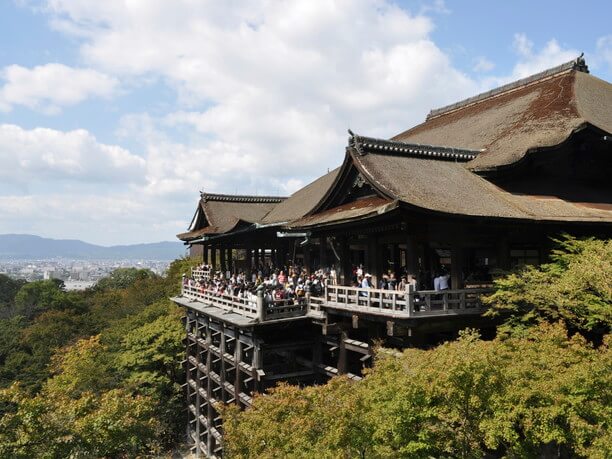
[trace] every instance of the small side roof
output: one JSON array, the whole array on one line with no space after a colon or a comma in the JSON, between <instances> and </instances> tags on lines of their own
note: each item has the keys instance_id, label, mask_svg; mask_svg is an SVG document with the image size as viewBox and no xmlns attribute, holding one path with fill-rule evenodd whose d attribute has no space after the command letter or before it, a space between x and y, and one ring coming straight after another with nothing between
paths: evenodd
<instances>
[{"instance_id":1,"label":"small side roof","mask_svg":"<svg viewBox=\"0 0 612 459\"><path fill-rule=\"evenodd\" d=\"M184 241L190 241L205 235L215 235L227 233L237 228L241 224L261 223L263 219L273 208L286 199L285 197L271 196L236 195L205 193L203 191L188 232L177 234L178 238Z\"/></svg>"}]
</instances>

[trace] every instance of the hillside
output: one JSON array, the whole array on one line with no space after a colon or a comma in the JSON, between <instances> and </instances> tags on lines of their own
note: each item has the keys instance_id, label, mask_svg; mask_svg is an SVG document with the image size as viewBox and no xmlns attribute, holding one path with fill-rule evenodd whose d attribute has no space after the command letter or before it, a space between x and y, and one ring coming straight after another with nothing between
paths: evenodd
<instances>
[{"instance_id":1,"label":"hillside","mask_svg":"<svg viewBox=\"0 0 612 459\"><path fill-rule=\"evenodd\" d=\"M33 235L7 234L0 236L0 259L47 259L56 258L79 259L137 259L160 260L173 260L185 254L185 246L179 242L164 242L128 245L122 245L106 247L88 243L78 240L65 240L45 238Z\"/></svg>"}]
</instances>

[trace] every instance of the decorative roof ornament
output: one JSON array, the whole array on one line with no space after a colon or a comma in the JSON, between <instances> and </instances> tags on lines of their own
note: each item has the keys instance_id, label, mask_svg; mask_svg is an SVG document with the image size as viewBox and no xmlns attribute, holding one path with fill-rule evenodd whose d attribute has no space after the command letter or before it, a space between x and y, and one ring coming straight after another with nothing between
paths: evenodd
<instances>
[{"instance_id":1,"label":"decorative roof ornament","mask_svg":"<svg viewBox=\"0 0 612 459\"><path fill-rule=\"evenodd\" d=\"M354 148L361 156L365 153L361 150L361 146L359 141L360 137L356 135L349 127L348 132L350 136L348 140L348 144L349 148Z\"/></svg>"},{"instance_id":2,"label":"decorative roof ornament","mask_svg":"<svg viewBox=\"0 0 612 459\"><path fill-rule=\"evenodd\" d=\"M365 179L361 173L359 173L355 178L354 182L353 183L352 188L361 188L366 184L366 180Z\"/></svg>"},{"instance_id":3,"label":"decorative roof ornament","mask_svg":"<svg viewBox=\"0 0 612 459\"><path fill-rule=\"evenodd\" d=\"M222 194L208 193L201 191L200 195L202 202L214 201L229 202L252 203L279 203L287 199L286 197L270 196L242 195L234 195Z\"/></svg>"},{"instance_id":4,"label":"decorative roof ornament","mask_svg":"<svg viewBox=\"0 0 612 459\"><path fill-rule=\"evenodd\" d=\"M365 137L353 134L349 141L348 148L353 148L362 156L370 153L420 157L429 159L442 160L448 160L466 162L473 159L484 150L475 150L463 148L405 143L403 142Z\"/></svg>"}]
</instances>

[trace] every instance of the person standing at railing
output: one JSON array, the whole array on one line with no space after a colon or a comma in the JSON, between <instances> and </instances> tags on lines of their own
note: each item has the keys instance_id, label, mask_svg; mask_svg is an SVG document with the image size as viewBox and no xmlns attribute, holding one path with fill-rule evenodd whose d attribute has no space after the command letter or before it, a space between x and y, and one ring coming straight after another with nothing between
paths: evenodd
<instances>
[{"instance_id":1,"label":"person standing at railing","mask_svg":"<svg viewBox=\"0 0 612 459\"><path fill-rule=\"evenodd\" d=\"M450 275L444 272L439 276L438 281L439 289L437 290L447 290L449 289L450 279Z\"/></svg>"}]
</instances>

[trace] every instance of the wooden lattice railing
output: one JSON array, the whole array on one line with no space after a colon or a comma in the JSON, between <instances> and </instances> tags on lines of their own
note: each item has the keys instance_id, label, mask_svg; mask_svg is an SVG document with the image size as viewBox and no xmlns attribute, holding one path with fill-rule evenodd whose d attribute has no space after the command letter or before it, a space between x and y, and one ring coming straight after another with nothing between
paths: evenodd
<instances>
[{"instance_id":1,"label":"wooden lattice railing","mask_svg":"<svg viewBox=\"0 0 612 459\"><path fill-rule=\"evenodd\" d=\"M215 293L202 288L184 284L182 288L182 296L194 301L202 302L208 306L217 307L225 311L235 313L253 319L257 319L260 321L273 320L292 317L304 316L307 311L307 303L305 298L298 300L266 300L260 291L257 295L251 294L246 297L224 294Z\"/></svg>"},{"instance_id":2,"label":"wooden lattice railing","mask_svg":"<svg viewBox=\"0 0 612 459\"><path fill-rule=\"evenodd\" d=\"M400 317L422 317L429 316L480 314L484 309L481 299L483 295L491 293L492 289L481 288L477 289L436 290L424 290L416 291L412 289L405 291L394 291L377 289L339 286L326 286L323 302L319 302L321 308L332 308Z\"/></svg>"}]
</instances>

